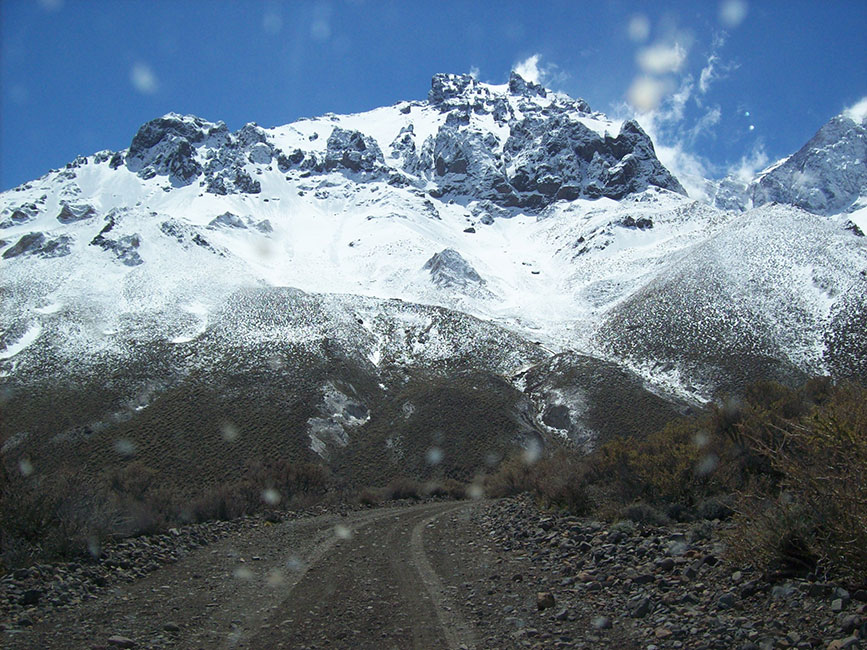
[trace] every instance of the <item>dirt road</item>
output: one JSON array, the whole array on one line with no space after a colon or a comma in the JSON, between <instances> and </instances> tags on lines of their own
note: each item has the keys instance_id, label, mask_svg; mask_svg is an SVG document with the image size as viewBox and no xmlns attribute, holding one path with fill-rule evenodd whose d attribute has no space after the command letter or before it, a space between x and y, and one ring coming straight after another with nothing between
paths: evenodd
<instances>
[{"instance_id":1,"label":"dirt road","mask_svg":"<svg viewBox=\"0 0 867 650\"><path fill-rule=\"evenodd\" d=\"M58 612L24 633L6 638L10 648L75 648L112 647L110 637L124 637L145 648L433 648L477 648L474 630L463 618L433 566L425 549L425 532L445 516L474 508L477 504L452 502L354 512L343 517L330 515L272 525L254 534L239 534L205 548L134 583L122 585L74 610Z\"/></svg>"}]
</instances>

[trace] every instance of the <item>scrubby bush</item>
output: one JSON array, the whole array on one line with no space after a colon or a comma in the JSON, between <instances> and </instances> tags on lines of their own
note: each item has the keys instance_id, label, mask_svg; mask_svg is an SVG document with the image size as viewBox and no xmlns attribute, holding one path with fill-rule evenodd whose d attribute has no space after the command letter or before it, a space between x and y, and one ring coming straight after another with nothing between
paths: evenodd
<instances>
[{"instance_id":1,"label":"scrubby bush","mask_svg":"<svg viewBox=\"0 0 867 650\"><path fill-rule=\"evenodd\" d=\"M10 471L0 494L0 554L3 566L8 568L24 565L36 561L60 559L88 555L91 549L99 547L118 525L119 515L107 494L96 485L89 483L70 473L61 473L50 477L16 475Z\"/></svg>"},{"instance_id":2,"label":"scrubby bush","mask_svg":"<svg viewBox=\"0 0 867 650\"><path fill-rule=\"evenodd\" d=\"M418 482L405 476L400 476L391 480L387 486L385 492L386 500L396 500L407 499L418 500L421 496L421 488Z\"/></svg>"},{"instance_id":3,"label":"scrubby bush","mask_svg":"<svg viewBox=\"0 0 867 650\"><path fill-rule=\"evenodd\" d=\"M522 456L510 457L485 481L486 494L496 497L530 492L541 504L582 514L592 510L597 515L659 525L667 520L722 519L736 517L730 540L736 554L771 573L782 574L821 571L863 582L867 575L867 389L851 383L835 385L826 378L816 378L795 390L773 382L759 382L749 387L741 397L725 399L694 416L677 420L642 438L614 438L588 455L562 451L529 464Z\"/></svg>"},{"instance_id":4,"label":"scrubby bush","mask_svg":"<svg viewBox=\"0 0 867 650\"><path fill-rule=\"evenodd\" d=\"M793 408L791 397L784 400L786 417L781 417L778 411L770 411L741 425L741 434L751 449L768 463L773 472L771 481L766 481L755 489L743 491L738 506L738 527L733 537L734 545L744 557L759 558L765 567L781 572L806 572L816 568L862 581L867 579L867 429L867 388L845 383L833 390L808 384L800 394L802 404L807 403L812 409L796 403Z\"/></svg>"}]
</instances>

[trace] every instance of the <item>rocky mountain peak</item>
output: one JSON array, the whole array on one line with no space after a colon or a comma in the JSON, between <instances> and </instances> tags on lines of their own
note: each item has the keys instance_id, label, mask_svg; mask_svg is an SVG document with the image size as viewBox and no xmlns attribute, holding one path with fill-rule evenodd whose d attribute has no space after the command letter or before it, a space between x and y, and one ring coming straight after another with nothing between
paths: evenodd
<instances>
[{"instance_id":1,"label":"rocky mountain peak","mask_svg":"<svg viewBox=\"0 0 867 650\"><path fill-rule=\"evenodd\" d=\"M860 197L867 195L867 122L862 118L859 122L850 115L843 113L833 118L821 128L801 149L786 160L760 176L750 189L753 205L757 206L772 202L787 203L817 214L831 214L846 211Z\"/></svg>"}]
</instances>

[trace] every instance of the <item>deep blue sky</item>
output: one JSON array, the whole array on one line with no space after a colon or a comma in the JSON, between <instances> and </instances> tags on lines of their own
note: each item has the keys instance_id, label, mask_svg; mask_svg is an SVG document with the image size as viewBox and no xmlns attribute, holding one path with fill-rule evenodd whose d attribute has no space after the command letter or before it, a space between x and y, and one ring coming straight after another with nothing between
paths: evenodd
<instances>
[{"instance_id":1,"label":"deep blue sky","mask_svg":"<svg viewBox=\"0 0 867 650\"><path fill-rule=\"evenodd\" d=\"M622 117L629 110L626 101L637 75L649 72L659 88L669 84L661 104L646 120L657 138L710 175L719 175L745 157L774 159L795 151L828 119L867 94L867 2L844 2L728 0L721 18L719 2L587 2L376 2L369 0L318 2L134 0L1 0L0 5L0 187L2 191L62 165L79 154L126 147L141 123L170 111L191 113L238 128L250 120L269 127L328 112L356 112L406 99L424 99L433 73L477 71L483 81L504 83L511 68L535 54L544 84L587 100L594 109ZM654 47L642 70L637 58L643 49ZM713 63L702 90L699 77Z\"/></svg>"}]
</instances>

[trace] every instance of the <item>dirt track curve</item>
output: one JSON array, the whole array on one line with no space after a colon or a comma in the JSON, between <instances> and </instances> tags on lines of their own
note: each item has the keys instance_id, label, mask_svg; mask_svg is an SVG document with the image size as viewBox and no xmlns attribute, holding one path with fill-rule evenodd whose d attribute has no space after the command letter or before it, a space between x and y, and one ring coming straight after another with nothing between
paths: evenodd
<instances>
[{"instance_id":1,"label":"dirt track curve","mask_svg":"<svg viewBox=\"0 0 867 650\"><path fill-rule=\"evenodd\" d=\"M451 600L425 549L424 533L446 515L472 510L478 504L450 502L356 512L343 516L329 515L275 524L253 534L239 534L202 549L133 583L122 585L74 610L55 613L21 636L6 639L12 648L83 648L108 647L111 636L127 637L139 648L419 648L479 648L474 631Z\"/></svg>"}]
</instances>

